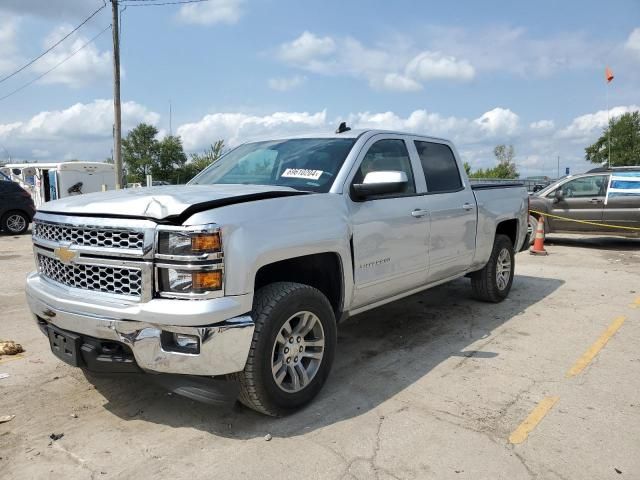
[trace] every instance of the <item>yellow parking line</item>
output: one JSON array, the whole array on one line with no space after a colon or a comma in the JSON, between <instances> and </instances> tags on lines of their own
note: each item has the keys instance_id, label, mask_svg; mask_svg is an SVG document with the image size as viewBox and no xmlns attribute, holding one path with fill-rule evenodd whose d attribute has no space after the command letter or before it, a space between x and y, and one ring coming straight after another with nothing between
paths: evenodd
<instances>
[{"instance_id":1,"label":"yellow parking line","mask_svg":"<svg viewBox=\"0 0 640 480\"><path fill-rule=\"evenodd\" d=\"M509 442L513 444L519 444L525 441L530 433L541 421L559 400L558 396L545 397L539 404L538 404L524 421L513 431L509 437Z\"/></svg>"},{"instance_id":2,"label":"yellow parking line","mask_svg":"<svg viewBox=\"0 0 640 480\"><path fill-rule=\"evenodd\" d=\"M581 356L567 373L565 377L569 378L575 376L582 372L595 357L622 325L627 318L623 316L621 316L616 318L612 324L607 329L585 353Z\"/></svg>"},{"instance_id":3,"label":"yellow parking line","mask_svg":"<svg viewBox=\"0 0 640 480\"><path fill-rule=\"evenodd\" d=\"M640 297L637 297L633 303L629 305L630 308L634 308L635 309L640 308Z\"/></svg>"}]
</instances>

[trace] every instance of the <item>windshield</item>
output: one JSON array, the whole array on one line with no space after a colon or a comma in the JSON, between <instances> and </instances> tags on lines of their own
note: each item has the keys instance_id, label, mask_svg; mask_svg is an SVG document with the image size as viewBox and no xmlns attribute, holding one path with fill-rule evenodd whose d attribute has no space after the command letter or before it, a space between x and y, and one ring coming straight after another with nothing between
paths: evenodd
<instances>
[{"instance_id":1,"label":"windshield","mask_svg":"<svg viewBox=\"0 0 640 480\"><path fill-rule=\"evenodd\" d=\"M323 193L328 192L335 177L355 142L355 138L327 138L323 139L293 139L250 143L242 145L228 153L191 180L188 184L234 184L267 185L290 187L299 190Z\"/></svg>"}]
</instances>

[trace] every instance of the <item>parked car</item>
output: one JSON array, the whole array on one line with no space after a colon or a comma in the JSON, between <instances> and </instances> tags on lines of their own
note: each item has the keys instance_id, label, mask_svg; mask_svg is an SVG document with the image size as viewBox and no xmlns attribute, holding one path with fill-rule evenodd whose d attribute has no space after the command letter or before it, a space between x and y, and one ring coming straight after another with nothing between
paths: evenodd
<instances>
[{"instance_id":1,"label":"parked car","mask_svg":"<svg viewBox=\"0 0 640 480\"><path fill-rule=\"evenodd\" d=\"M13 234L21 234L26 232L35 214L36 209L33 201L29 193L18 185L17 183L0 178L0 230Z\"/></svg>"},{"instance_id":2,"label":"parked car","mask_svg":"<svg viewBox=\"0 0 640 480\"><path fill-rule=\"evenodd\" d=\"M470 276L473 295L482 301L499 302L508 295L514 278L515 253L526 246L528 195L522 184L471 186L453 145L445 140L395 132L347 130L343 127L336 133L249 143L234 149L185 185L115 191L52 202L36 215L33 239L38 270L29 275L26 288L29 306L56 356L75 366L98 372L141 372L169 374L176 392L198 399L217 398L218 392L234 384L241 403L265 414L282 415L309 402L320 391L330 371L336 347L338 323L351 316L463 276Z\"/></svg>"},{"instance_id":3,"label":"parked car","mask_svg":"<svg viewBox=\"0 0 640 480\"><path fill-rule=\"evenodd\" d=\"M640 179L640 167L624 167L611 169L599 168L587 173L565 177L530 197L531 209L563 218L555 218L551 216L545 218L545 233L580 233L594 235L601 234L632 237L640 237L640 230L610 228L613 226L630 227L640 229L640 193L606 197L611 175L637 174ZM539 214L532 212L529 221L531 230L535 230ZM571 220L579 220L594 223L579 223Z\"/></svg>"}]
</instances>

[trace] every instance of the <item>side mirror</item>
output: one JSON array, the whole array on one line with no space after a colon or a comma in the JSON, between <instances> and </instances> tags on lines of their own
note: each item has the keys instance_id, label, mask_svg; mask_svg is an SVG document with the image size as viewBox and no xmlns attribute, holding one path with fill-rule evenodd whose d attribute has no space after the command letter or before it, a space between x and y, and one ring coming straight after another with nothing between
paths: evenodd
<instances>
[{"instance_id":1,"label":"side mirror","mask_svg":"<svg viewBox=\"0 0 640 480\"><path fill-rule=\"evenodd\" d=\"M379 171L368 173L361 184L352 184L352 191L357 199L362 200L372 196L385 195L401 192L408 182L407 174L402 171Z\"/></svg>"},{"instance_id":2,"label":"side mirror","mask_svg":"<svg viewBox=\"0 0 640 480\"><path fill-rule=\"evenodd\" d=\"M554 195L554 199L557 203L558 202L564 198L563 192L561 188L559 188L555 190Z\"/></svg>"}]
</instances>

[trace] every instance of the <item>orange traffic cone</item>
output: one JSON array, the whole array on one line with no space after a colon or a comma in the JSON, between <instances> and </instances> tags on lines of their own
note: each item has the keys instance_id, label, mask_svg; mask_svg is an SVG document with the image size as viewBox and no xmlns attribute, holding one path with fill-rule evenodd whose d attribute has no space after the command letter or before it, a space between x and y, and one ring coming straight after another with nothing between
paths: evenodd
<instances>
[{"instance_id":1,"label":"orange traffic cone","mask_svg":"<svg viewBox=\"0 0 640 480\"><path fill-rule=\"evenodd\" d=\"M537 225L535 235L534 244L530 249L530 253L536 255L548 255L548 252L544 248L544 216L540 216Z\"/></svg>"}]
</instances>

